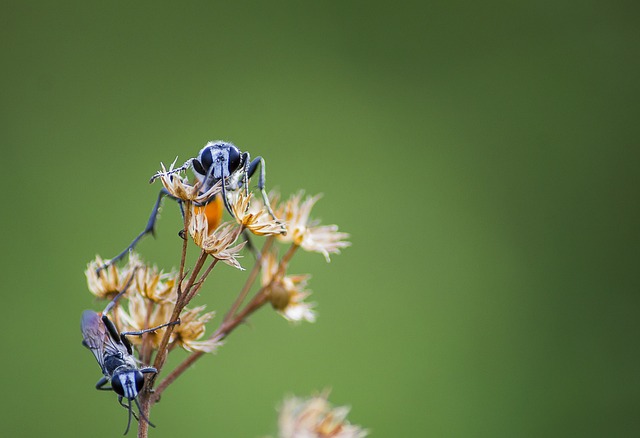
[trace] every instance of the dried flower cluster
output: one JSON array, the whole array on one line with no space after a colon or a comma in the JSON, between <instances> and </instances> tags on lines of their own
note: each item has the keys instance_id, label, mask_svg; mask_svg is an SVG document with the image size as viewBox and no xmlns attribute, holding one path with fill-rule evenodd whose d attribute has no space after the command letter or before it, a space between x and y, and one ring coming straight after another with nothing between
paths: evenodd
<instances>
[{"instance_id":1,"label":"dried flower cluster","mask_svg":"<svg viewBox=\"0 0 640 438\"><path fill-rule=\"evenodd\" d=\"M138 331L151 327L159 326L170 320L175 305L177 301L176 272L165 273L156 267L145 265L136 253L132 253L128 263L123 268L110 267L108 276L104 273L96 274L96 268L104 263L99 256L87 266L86 273L90 292L98 298L113 298L118 291L112 288L118 283L121 291L128 278L132 280L125 294L127 306L117 305L114 317L120 330L125 332ZM179 346L189 351L213 352L220 343L210 340L202 341L205 331L205 324L214 317L215 312L203 313L206 306L200 306L193 309L184 308L180 316L180 324L174 328L169 338L169 348ZM142 337L131 337L130 342L139 347L144 343L154 351L158 349L167 328L165 327L153 332L147 333Z\"/></svg>"},{"instance_id":2,"label":"dried flower cluster","mask_svg":"<svg viewBox=\"0 0 640 438\"><path fill-rule=\"evenodd\" d=\"M124 267L112 265L103 270L104 262L99 256L87 266L86 274L89 291L99 299L111 300L129 284L127 291L116 303L111 317L120 331L138 331L180 320L179 324L169 325L155 331L130 338L137 350L140 362L152 366L165 377L156 385L155 375L147 376L146 386L139 396L141 414L148 418L150 408L167 388L203 354L217 351L227 336L253 313L268 304L289 322L314 322L317 317L313 304L305 301L311 293L307 288L309 274L288 274L289 263L298 250L320 253L330 262L330 257L349 245L348 234L339 232L336 225L323 226L311 219L311 211L320 196L305 196L302 191L279 203L279 194L271 193L269 197L275 218L266 204L245 188L227 192L227 199L231 212L231 221L221 223L223 208L221 184L215 184L205 193L200 192L198 182L191 184L173 162L168 171L163 164L157 176L169 195L180 202L184 220L179 269L165 272L144 262L133 251ZM206 296L205 282L219 261L244 272L245 280L233 304L224 314L224 318L214 318L216 312L205 312L205 306L188 307L195 294ZM306 402L305 407L294 407L292 400L284 404L283 415L291 416L293 412L310 412L309 420L319 432L315 435L297 435L287 432L281 436L351 437L364 436L362 431L344 423L345 410L330 410L316 398ZM168 355L177 346L191 353L177 367L169 371L163 369ZM199 255L192 265L187 263L188 246L192 243L199 248ZM146 436L147 422L139 421L139 436ZM218 324L207 333L206 325L212 321ZM294 423L307 426L307 420ZM360 434L348 432L338 432L356 430Z\"/></svg>"},{"instance_id":3,"label":"dried flower cluster","mask_svg":"<svg viewBox=\"0 0 640 438\"><path fill-rule=\"evenodd\" d=\"M327 398L329 393L325 393L306 399L291 397L285 400L280 410L279 421L279 438L362 438L368 435L368 431L358 426L350 424L346 419L350 409L346 407L332 407Z\"/></svg>"}]
</instances>

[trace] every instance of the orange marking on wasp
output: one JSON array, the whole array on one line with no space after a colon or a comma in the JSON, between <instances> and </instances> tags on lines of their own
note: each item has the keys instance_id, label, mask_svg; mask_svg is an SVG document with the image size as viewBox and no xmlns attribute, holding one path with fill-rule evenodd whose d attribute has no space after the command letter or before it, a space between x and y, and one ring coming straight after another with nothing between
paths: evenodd
<instances>
[{"instance_id":1,"label":"orange marking on wasp","mask_svg":"<svg viewBox=\"0 0 640 438\"><path fill-rule=\"evenodd\" d=\"M224 205L221 195L217 194L214 199L204 206L196 206L195 209L196 213L200 213L203 211L207 218L208 226L208 230L211 232L215 230L220 224L222 220Z\"/></svg>"}]
</instances>

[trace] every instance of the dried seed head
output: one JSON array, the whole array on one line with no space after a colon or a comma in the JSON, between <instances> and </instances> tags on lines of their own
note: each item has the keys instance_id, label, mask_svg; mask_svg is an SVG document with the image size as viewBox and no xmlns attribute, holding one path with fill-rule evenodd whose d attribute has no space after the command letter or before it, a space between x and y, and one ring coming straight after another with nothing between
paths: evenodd
<instances>
[{"instance_id":1,"label":"dried seed head","mask_svg":"<svg viewBox=\"0 0 640 438\"><path fill-rule=\"evenodd\" d=\"M266 288L268 292L268 297L274 309L289 321L296 322L300 322L304 320L308 322L315 322L316 315L313 309L315 303L307 303L303 301L312 293L305 289L310 276L308 275L291 275L287 276L279 272L279 265L276 257L274 253L267 253L262 260L262 286Z\"/></svg>"},{"instance_id":2,"label":"dried seed head","mask_svg":"<svg viewBox=\"0 0 640 438\"><path fill-rule=\"evenodd\" d=\"M302 201L303 192L298 192L277 209L277 214L282 217L287 226L288 231L287 235L277 237L282 242L290 242L301 247L304 251L317 252L323 254L328 263L330 260L330 254L339 254L341 249L349 246L352 244L346 240L350 234L339 232L337 225L319 226L318 221L311 221L310 216L311 209L319 199L320 195L312 197L308 196Z\"/></svg>"},{"instance_id":3,"label":"dried seed head","mask_svg":"<svg viewBox=\"0 0 640 438\"><path fill-rule=\"evenodd\" d=\"M323 394L306 399L294 397L290 397L285 400L280 410L279 421L279 437L284 438L362 438L367 436L368 431L358 426L350 424L346 419L349 411L349 407L332 407L327 399L328 394L325 390Z\"/></svg>"},{"instance_id":4,"label":"dried seed head","mask_svg":"<svg viewBox=\"0 0 640 438\"><path fill-rule=\"evenodd\" d=\"M215 195L221 191L221 183L214 184L206 193L200 193L200 185L198 181L193 185L189 183L187 178L179 175L182 171L178 172L174 170L177 157L167 171L163 163L161 163L161 170L153 178L160 178L163 185L170 195L181 200L190 202L203 203L209 200Z\"/></svg>"},{"instance_id":5,"label":"dried seed head","mask_svg":"<svg viewBox=\"0 0 640 438\"><path fill-rule=\"evenodd\" d=\"M192 212L189 230L195 244L203 250L217 259L229 265L239 269L243 269L237 260L240 256L240 252L246 243L245 241L233 247L230 246L235 243L238 237L241 232L241 228L234 223L229 222L221 224L214 232L209 232L206 214L202 211L198 211L194 208Z\"/></svg>"},{"instance_id":6,"label":"dried seed head","mask_svg":"<svg viewBox=\"0 0 640 438\"><path fill-rule=\"evenodd\" d=\"M131 253L127 264L123 267L119 268L115 265L110 265L104 269L99 269L104 265L105 261L99 256L89 263L85 272L88 288L92 294L101 299L113 299L119 292L123 290L134 271L143 265L139 257L136 253Z\"/></svg>"},{"instance_id":7,"label":"dried seed head","mask_svg":"<svg viewBox=\"0 0 640 438\"><path fill-rule=\"evenodd\" d=\"M134 286L141 295L155 303L174 303L177 297L175 288L177 273L173 272L165 273L161 271L155 266L152 267L145 265L136 271Z\"/></svg>"},{"instance_id":8,"label":"dried seed head","mask_svg":"<svg viewBox=\"0 0 640 438\"><path fill-rule=\"evenodd\" d=\"M119 328L123 331L138 331L164 324L170 320L173 308L173 304L168 302L151 305L151 303L136 290L129 297L128 305L126 310L122 304L116 308L117 318L121 325ZM167 328L165 327L144 335L149 339L149 344L154 349L158 348ZM142 340L141 336L131 336L127 338L135 345L140 345Z\"/></svg>"},{"instance_id":9,"label":"dried seed head","mask_svg":"<svg viewBox=\"0 0 640 438\"><path fill-rule=\"evenodd\" d=\"M251 192L246 196L243 190L239 190L232 195L231 204L233 215L236 219L237 223L250 231L254 234L263 236L268 235L280 235L286 233L286 229L283 224L275 220L269 213L267 208L262 203L252 199L253 195Z\"/></svg>"},{"instance_id":10,"label":"dried seed head","mask_svg":"<svg viewBox=\"0 0 640 438\"><path fill-rule=\"evenodd\" d=\"M181 323L175 327L172 336L172 341L186 350L191 352L195 351L208 352L214 352L221 344L221 342L210 339L202 341L200 339L205 335L205 324L214 317L215 312L210 312L201 314L204 310L206 306L200 306L195 308L183 310L180 319Z\"/></svg>"}]
</instances>

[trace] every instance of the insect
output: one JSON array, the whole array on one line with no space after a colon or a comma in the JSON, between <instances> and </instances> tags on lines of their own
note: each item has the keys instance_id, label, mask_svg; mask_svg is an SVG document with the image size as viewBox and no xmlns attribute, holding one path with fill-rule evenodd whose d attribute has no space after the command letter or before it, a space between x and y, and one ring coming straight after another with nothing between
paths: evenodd
<instances>
[{"instance_id":1,"label":"insect","mask_svg":"<svg viewBox=\"0 0 640 438\"><path fill-rule=\"evenodd\" d=\"M200 205L204 210L207 217L210 229L214 229L220 224L224 207L233 216L228 196L232 192L243 189L248 193L249 180L260 166L257 186L260 191L265 206L273 219L277 220L270 205L265 189L265 180L266 172L264 159L260 156L252 160L248 152L241 152L234 144L218 140L208 142L200 151L197 157L189 159L180 167L165 173L158 173L151 178L151 183L161 176L170 175L187 170L191 168L200 184L199 189L200 194L206 193L216 184L222 180L221 191L212 196ZM145 228L122 252L104 264L99 269L103 269L115 263L124 257L148 233L154 234L155 224L162 201L165 196L175 200L181 204L181 200L174 198L163 188L158 195L157 199Z\"/></svg>"},{"instance_id":2,"label":"insect","mask_svg":"<svg viewBox=\"0 0 640 438\"><path fill-rule=\"evenodd\" d=\"M132 401L137 405L140 417L150 425L155 427L144 415L141 410L137 398L144 385L144 374L156 374L157 370L152 367L139 367L138 362L134 356L132 345L126 336L140 336L145 333L152 332L169 325L178 324L180 320L171 322L152 328L134 332L125 332L119 333L115 325L107 315L115 305L116 301L125 293L133 277L132 275L124 289L108 304L101 314L87 309L82 313L81 328L83 339L82 344L92 352L101 368L103 376L96 384L96 390L113 390L118 396L119 403L129 411L128 422L124 435L128 433L130 427L132 414L139 421L138 417L132 410ZM123 399L127 399L128 403L124 404ZM111 386L104 386L110 382Z\"/></svg>"}]
</instances>

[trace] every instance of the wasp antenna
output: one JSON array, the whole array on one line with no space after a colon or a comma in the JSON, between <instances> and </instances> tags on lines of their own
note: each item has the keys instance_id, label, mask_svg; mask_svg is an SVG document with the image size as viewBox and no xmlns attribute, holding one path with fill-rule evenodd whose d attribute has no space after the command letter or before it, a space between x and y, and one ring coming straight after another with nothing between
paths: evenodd
<instances>
[{"instance_id":1,"label":"wasp antenna","mask_svg":"<svg viewBox=\"0 0 640 438\"><path fill-rule=\"evenodd\" d=\"M123 435L127 435L128 431L129 431L131 422L132 412L131 400L130 399L127 408L128 406L128 421L126 429Z\"/></svg>"}]
</instances>

